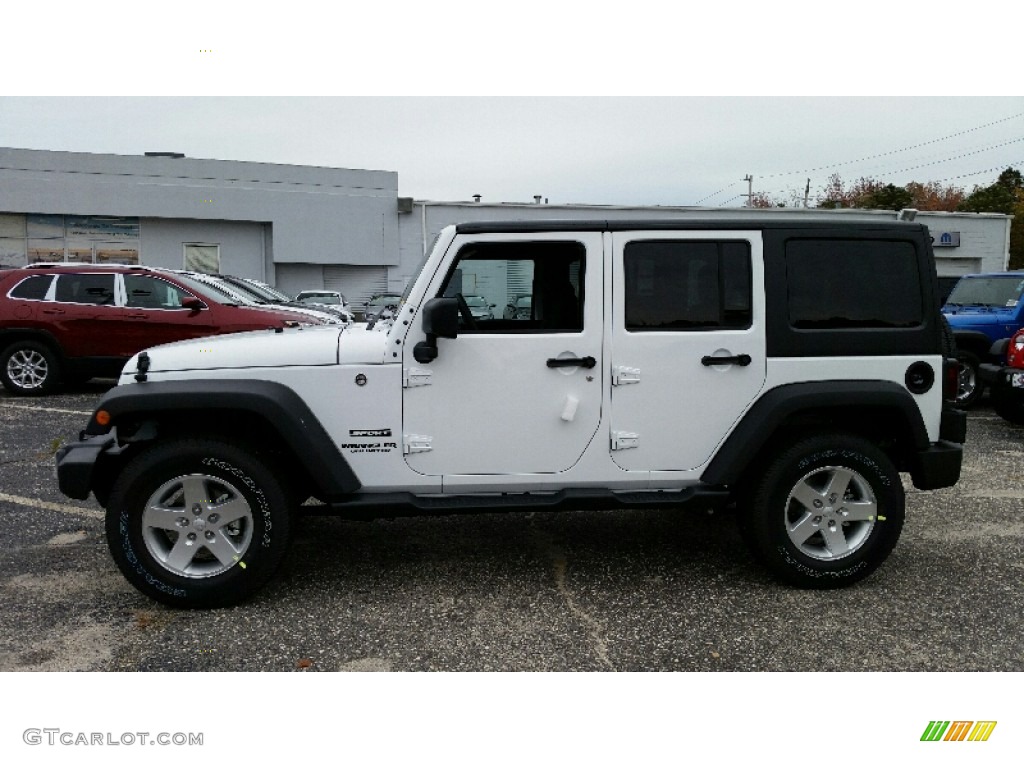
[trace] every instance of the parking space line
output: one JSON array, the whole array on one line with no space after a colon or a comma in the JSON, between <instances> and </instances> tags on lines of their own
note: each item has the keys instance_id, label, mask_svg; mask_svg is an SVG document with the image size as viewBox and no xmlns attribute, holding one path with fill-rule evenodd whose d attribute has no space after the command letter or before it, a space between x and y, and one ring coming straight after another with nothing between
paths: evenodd
<instances>
[{"instance_id":1,"label":"parking space line","mask_svg":"<svg viewBox=\"0 0 1024 768\"><path fill-rule=\"evenodd\" d=\"M0 493L0 501L33 508L67 513L101 520L105 517L103 510L86 508L72 505L57 503Z\"/></svg>"},{"instance_id":2,"label":"parking space line","mask_svg":"<svg viewBox=\"0 0 1024 768\"><path fill-rule=\"evenodd\" d=\"M84 415L91 416L94 411L89 411L70 409L14 404L5 403L2 407L7 408L12 408L25 410Z\"/></svg>"}]
</instances>

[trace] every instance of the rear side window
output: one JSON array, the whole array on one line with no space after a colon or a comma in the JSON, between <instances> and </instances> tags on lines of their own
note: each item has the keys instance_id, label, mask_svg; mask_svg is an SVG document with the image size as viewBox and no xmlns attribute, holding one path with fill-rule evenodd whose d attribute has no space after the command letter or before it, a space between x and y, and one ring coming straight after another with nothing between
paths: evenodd
<instances>
[{"instance_id":1,"label":"rear side window","mask_svg":"<svg viewBox=\"0 0 1024 768\"><path fill-rule=\"evenodd\" d=\"M824 239L792 239L786 243L786 273L788 289L788 313L790 325L798 329L899 328L917 327L923 323L922 284L916 251L912 243L903 241Z\"/></svg>"},{"instance_id":2,"label":"rear side window","mask_svg":"<svg viewBox=\"0 0 1024 768\"><path fill-rule=\"evenodd\" d=\"M58 276L55 296L56 301L61 302L102 305L113 305L115 301L114 296L114 274L62 274Z\"/></svg>"},{"instance_id":3,"label":"rear side window","mask_svg":"<svg viewBox=\"0 0 1024 768\"><path fill-rule=\"evenodd\" d=\"M40 300L44 299L52 281L53 275L36 275L28 278L20 283L11 291L10 296L14 298L33 300Z\"/></svg>"},{"instance_id":4,"label":"rear side window","mask_svg":"<svg viewBox=\"0 0 1024 768\"><path fill-rule=\"evenodd\" d=\"M625 327L630 332L735 329L746 329L752 324L750 248L748 242L714 241L638 241L627 244L624 251Z\"/></svg>"}]
</instances>

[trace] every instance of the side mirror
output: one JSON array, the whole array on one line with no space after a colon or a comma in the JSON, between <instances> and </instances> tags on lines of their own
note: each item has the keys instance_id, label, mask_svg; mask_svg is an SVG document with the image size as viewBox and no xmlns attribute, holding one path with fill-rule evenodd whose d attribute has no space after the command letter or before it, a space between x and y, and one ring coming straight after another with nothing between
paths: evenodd
<instances>
[{"instance_id":1,"label":"side mirror","mask_svg":"<svg viewBox=\"0 0 1024 768\"><path fill-rule=\"evenodd\" d=\"M443 338L456 338L458 334L459 309L457 298L435 298L426 302L423 311L422 328L427 335Z\"/></svg>"},{"instance_id":2,"label":"side mirror","mask_svg":"<svg viewBox=\"0 0 1024 768\"><path fill-rule=\"evenodd\" d=\"M426 340L416 344L413 350L413 356L416 361L424 364L432 362L438 356L437 338L456 338L458 334L458 323L459 313L458 300L454 298L434 298L425 303L422 314L422 327L427 336Z\"/></svg>"},{"instance_id":3,"label":"side mirror","mask_svg":"<svg viewBox=\"0 0 1024 768\"><path fill-rule=\"evenodd\" d=\"M206 308L206 306L199 298L192 297L182 301L182 307L191 311L199 311Z\"/></svg>"}]
</instances>

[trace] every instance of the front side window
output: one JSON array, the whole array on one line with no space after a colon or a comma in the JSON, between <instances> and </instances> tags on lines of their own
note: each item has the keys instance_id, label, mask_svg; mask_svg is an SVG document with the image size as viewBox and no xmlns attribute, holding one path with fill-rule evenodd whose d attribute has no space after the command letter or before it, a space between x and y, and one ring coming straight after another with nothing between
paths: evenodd
<instances>
[{"instance_id":1,"label":"front side window","mask_svg":"<svg viewBox=\"0 0 1024 768\"><path fill-rule=\"evenodd\" d=\"M789 323L795 329L902 328L919 326L923 321L922 291L916 251L912 243L903 241L821 239L793 239L786 243L786 265Z\"/></svg>"},{"instance_id":2,"label":"front side window","mask_svg":"<svg viewBox=\"0 0 1024 768\"><path fill-rule=\"evenodd\" d=\"M583 331L585 248L580 242L548 242L476 243L463 247L442 291L442 296L460 299L460 332L517 333L549 332L570 333Z\"/></svg>"},{"instance_id":3,"label":"front side window","mask_svg":"<svg viewBox=\"0 0 1024 768\"><path fill-rule=\"evenodd\" d=\"M742 329L750 327L752 320L750 248L748 242L688 241L638 241L627 243L624 253L625 328L631 332Z\"/></svg>"},{"instance_id":4,"label":"front side window","mask_svg":"<svg viewBox=\"0 0 1024 768\"><path fill-rule=\"evenodd\" d=\"M114 285L116 277L112 274L59 274L57 278L55 301L69 303L103 305L113 305L115 301Z\"/></svg>"},{"instance_id":5,"label":"front side window","mask_svg":"<svg viewBox=\"0 0 1024 768\"><path fill-rule=\"evenodd\" d=\"M162 280L151 277L139 275L125 275L124 278L127 306L134 308L163 309L177 309L182 307L184 301L194 297L175 286Z\"/></svg>"}]
</instances>

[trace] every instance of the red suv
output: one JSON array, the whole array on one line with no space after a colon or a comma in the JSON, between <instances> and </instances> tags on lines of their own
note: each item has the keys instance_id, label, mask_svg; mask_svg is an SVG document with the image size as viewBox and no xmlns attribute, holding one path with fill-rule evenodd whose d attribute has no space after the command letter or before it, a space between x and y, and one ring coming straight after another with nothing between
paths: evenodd
<instances>
[{"instance_id":1,"label":"red suv","mask_svg":"<svg viewBox=\"0 0 1024 768\"><path fill-rule=\"evenodd\" d=\"M50 392L62 381L83 381L94 376L117 376L128 358L146 347L190 338L300 324L322 324L322 320L305 313L233 304L196 282L170 272L140 267L89 265L39 265L0 271L0 383L15 395L38 395Z\"/></svg>"},{"instance_id":2,"label":"red suv","mask_svg":"<svg viewBox=\"0 0 1024 768\"><path fill-rule=\"evenodd\" d=\"M1001 357L1005 354L1006 365L982 364L980 374L984 382L990 386L990 395L992 404L996 412L1005 419L1015 424L1024 425L1024 329L1020 329L1012 336L994 344L989 353Z\"/></svg>"}]
</instances>

